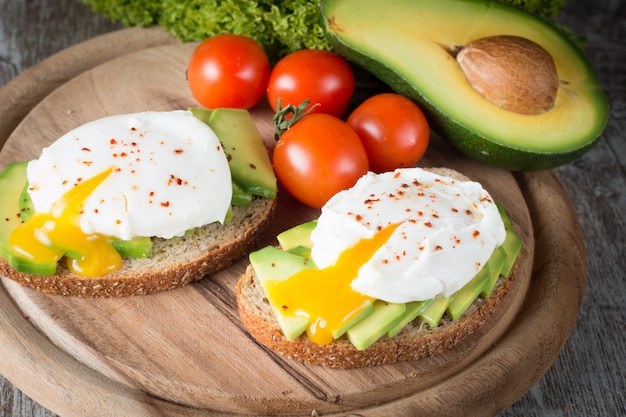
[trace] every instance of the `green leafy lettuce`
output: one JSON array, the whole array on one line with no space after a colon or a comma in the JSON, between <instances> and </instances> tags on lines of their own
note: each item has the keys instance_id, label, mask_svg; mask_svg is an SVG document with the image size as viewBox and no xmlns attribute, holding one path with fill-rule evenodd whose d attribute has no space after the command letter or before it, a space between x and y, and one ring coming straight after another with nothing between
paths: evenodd
<instances>
[{"instance_id":1,"label":"green leafy lettuce","mask_svg":"<svg viewBox=\"0 0 626 417\"><path fill-rule=\"evenodd\" d=\"M319 24L319 8L320 0L125 0L79 0L99 13L126 26L142 26L159 25L183 42L200 41L208 37L222 33L234 33L248 36L258 41L264 48L273 61L288 53L304 48L315 49L329 49L322 29ZM566 0L500 0L523 8L538 15L548 22L554 22Z\"/></svg>"}]
</instances>

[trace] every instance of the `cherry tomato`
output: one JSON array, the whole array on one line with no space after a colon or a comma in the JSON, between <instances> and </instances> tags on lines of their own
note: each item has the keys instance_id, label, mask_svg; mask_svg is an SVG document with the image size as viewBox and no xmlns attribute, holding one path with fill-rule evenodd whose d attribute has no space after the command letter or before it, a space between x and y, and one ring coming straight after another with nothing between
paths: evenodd
<instances>
[{"instance_id":1,"label":"cherry tomato","mask_svg":"<svg viewBox=\"0 0 626 417\"><path fill-rule=\"evenodd\" d=\"M199 44L193 52L188 64L187 75L188 83L193 95L200 104L208 108L217 108L222 107L248 109L256 105L264 96L271 68L268 57L262 47L255 41L245 36L232 34L223 34L208 38Z\"/></svg>"},{"instance_id":2,"label":"cherry tomato","mask_svg":"<svg viewBox=\"0 0 626 417\"><path fill-rule=\"evenodd\" d=\"M274 149L273 158L274 170L279 181L286 191L301 202L315 208L321 208L329 198L338 192L354 185L358 179L368 171L368 159L362 144L355 132L343 121L333 116L325 114L309 114L298 121L282 134Z\"/></svg>"},{"instance_id":3,"label":"cherry tomato","mask_svg":"<svg viewBox=\"0 0 626 417\"><path fill-rule=\"evenodd\" d=\"M429 125L421 109L411 100L403 96L392 93L384 93L370 97L357 107L349 116L347 122L356 132L361 139L367 153L371 170L377 172L391 171L397 168L414 166L425 153L429 143L430 136Z\"/></svg>"},{"instance_id":4,"label":"cherry tomato","mask_svg":"<svg viewBox=\"0 0 626 417\"><path fill-rule=\"evenodd\" d=\"M291 53L280 60L272 69L267 89L267 99L275 112L277 108L278 99L282 99L282 105L297 105L306 100L310 100L312 108L311 113L325 113L339 117L343 116L354 91L355 83L353 71L345 60L336 54L327 51L305 49Z\"/></svg>"}]
</instances>

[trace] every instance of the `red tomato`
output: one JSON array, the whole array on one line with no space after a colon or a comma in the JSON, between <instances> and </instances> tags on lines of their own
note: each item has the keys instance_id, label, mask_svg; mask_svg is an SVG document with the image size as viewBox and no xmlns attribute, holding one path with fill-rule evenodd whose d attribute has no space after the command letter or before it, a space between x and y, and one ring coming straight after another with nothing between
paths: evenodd
<instances>
[{"instance_id":1,"label":"red tomato","mask_svg":"<svg viewBox=\"0 0 626 417\"><path fill-rule=\"evenodd\" d=\"M362 144L355 132L343 121L333 116L325 114L309 114L298 121L280 137L274 149L273 156L274 170L279 181L286 191L301 202L315 208L321 208L328 199L338 192L354 185L358 179L368 171L368 159Z\"/></svg>"},{"instance_id":2,"label":"red tomato","mask_svg":"<svg viewBox=\"0 0 626 417\"><path fill-rule=\"evenodd\" d=\"M425 153L429 143L430 134L428 122L420 108L411 100L403 96L392 93L384 93L373 96L366 100L351 113L347 121L348 125L352 127L361 139L367 153L371 170L377 172L391 171L397 168L414 166Z\"/></svg>"},{"instance_id":3,"label":"red tomato","mask_svg":"<svg viewBox=\"0 0 626 417\"><path fill-rule=\"evenodd\" d=\"M218 108L222 107L248 109L256 105L264 96L271 68L268 57L262 47L255 41L245 36L232 34L223 34L208 38L199 44L191 56L187 71L187 80L193 95L200 104L208 108Z\"/></svg>"},{"instance_id":4,"label":"red tomato","mask_svg":"<svg viewBox=\"0 0 626 417\"><path fill-rule=\"evenodd\" d=\"M296 106L309 99L312 105L317 104L310 113L325 113L339 117L343 117L354 90L355 82L352 70L346 61L337 55L327 51L305 49L290 54L281 59L272 70L268 84L267 93L268 100L274 111L276 111L279 97L284 106L290 104Z\"/></svg>"}]
</instances>

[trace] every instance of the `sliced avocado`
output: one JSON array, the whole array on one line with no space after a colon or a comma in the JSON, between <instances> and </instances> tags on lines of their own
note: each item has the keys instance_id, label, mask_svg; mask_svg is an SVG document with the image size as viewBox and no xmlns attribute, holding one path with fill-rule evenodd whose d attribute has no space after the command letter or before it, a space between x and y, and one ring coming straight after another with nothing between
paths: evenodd
<instances>
[{"instance_id":1,"label":"sliced avocado","mask_svg":"<svg viewBox=\"0 0 626 417\"><path fill-rule=\"evenodd\" d=\"M589 62L581 51L563 32L532 14L511 5L489 0L390 0L383 2L372 0L324 0L321 7L323 27L335 51L369 71L397 92L415 100L425 112L433 129L464 153L483 162L513 170L530 170L551 168L577 159L596 143L605 127L608 117L608 101ZM504 109L486 100L469 82L456 59L457 52L472 41L501 35L511 35L532 41L547 51L553 59L559 81L554 107L540 114L524 114Z\"/></svg>"},{"instance_id":2,"label":"sliced avocado","mask_svg":"<svg viewBox=\"0 0 626 417\"><path fill-rule=\"evenodd\" d=\"M278 308L273 308L275 314L280 327L287 340L292 341L305 332L309 322L307 318L296 316L290 316L282 314Z\"/></svg>"},{"instance_id":3,"label":"sliced avocado","mask_svg":"<svg viewBox=\"0 0 626 417\"><path fill-rule=\"evenodd\" d=\"M457 320L477 298L489 282L490 274L488 264L487 262L476 275L463 287L451 295L446 311L452 320Z\"/></svg>"},{"instance_id":4,"label":"sliced avocado","mask_svg":"<svg viewBox=\"0 0 626 417\"><path fill-rule=\"evenodd\" d=\"M197 108L189 109L196 117L209 125L221 142L227 156L233 180L247 192L251 194L267 198L275 198L277 193L277 182L265 144L248 111L240 109L219 108L213 110Z\"/></svg>"},{"instance_id":5,"label":"sliced avocado","mask_svg":"<svg viewBox=\"0 0 626 417\"><path fill-rule=\"evenodd\" d=\"M313 262L306 258L282 250L273 246L267 246L249 254L249 258L250 262L254 269L257 276L262 284L267 281L281 281L290 277L301 270L314 267Z\"/></svg>"},{"instance_id":6,"label":"sliced avocado","mask_svg":"<svg viewBox=\"0 0 626 417\"><path fill-rule=\"evenodd\" d=\"M301 246L297 246L288 250L288 252L307 258L311 258L311 250L309 247Z\"/></svg>"},{"instance_id":7,"label":"sliced avocado","mask_svg":"<svg viewBox=\"0 0 626 417\"><path fill-rule=\"evenodd\" d=\"M281 281L290 277L301 270L314 267L313 262L306 258L287 252L281 250L273 246L267 246L259 250L253 252L249 255L249 259L262 286L267 282L274 280ZM288 340L293 340L306 330L308 323L307 318L284 314L280 308L268 295L268 299L283 333Z\"/></svg>"},{"instance_id":8,"label":"sliced avocado","mask_svg":"<svg viewBox=\"0 0 626 417\"><path fill-rule=\"evenodd\" d=\"M508 278L511 272L517 258L521 250L522 246L522 241L515 232L511 229L507 229L507 232L505 240L501 247L503 249L507 256L506 260L502 268L501 275L504 277Z\"/></svg>"},{"instance_id":9,"label":"sliced avocado","mask_svg":"<svg viewBox=\"0 0 626 417\"><path fill-rule=\"evenodd\" d=\"M449 302L449 297L437 297L432 302L419 316L422 321L428 324L433 328L438 326L439 322L445 313L447 306Z\"/></svg>"},{"instance_id":10,"label":"sliced avocado","mask_svg":"<svg viewBox=\"0 0 626 417\"><path fill-rule=\"evenodd\" d=\"M286 251L288 251L294 248L301 246L305 248L311 249L313 245L310 236L311 233L315 228L317 224L317 220L313 220L305 223L300 224L284 231L277 235L277 239L281 248Z\"/></svg>"},{"instance_id":11,"label":"sliced avocado","mask_svg":"<svg viewBox=\"0 0 626 417\"><path fill-rule=\"evenodd\" d=\"M27 162L19 162L8 165L0 174L0 194L3 200L0 206L0 256L16 270L22 272L39 275L52 275L56 272L57 266L57 261L51 262L35 262L15 252L9 245L9 238L14 229L23 222L22 217L22 208L20 204L20 200L26 181L26 172Z\"/></svg>"},{"instance_id":12,"label":"sliced avocado","mask_svg":"<svg viewBox=\"0 0 626 417\"><path fill-rule=\"evenodd\" d=\"M346 334L351 343L359 350L364 350L395 326L401 320L406 309L406 305L402 304L390 303L378 300L373 303L373 311L364 319L360 321L347 330Z\"/></svg>"},{"instance_id":13,"label":"sliced avocado","mask_svg":"<svg viewBox=\"0 0 626 417\"><path fill-rule=\"evenodd\" d=\"M482 290L481 295L484 299L490 296L501 274L507 258L506 252L500 247L495 248L486 266L489 268L489 281Z\"/></svg>"},{"instance_id":14,"label":"sliced avocado","mask_svg":"<svg viewBox=\"0 0 626 417\"><path fill-rule=\"evenodd\" d=\"M22 222L26 221L34 212L34 207L28 189L29 189L29 185L28 181L26 181L23 188L19 198L19 205L21 216Z\"/></svg>"},{"instance_id":15,"label":"sliced avocado","mask_svg":"<svg viewBox=\"0 0 626 417\"><path fill-rule=\"evenodd\" d=\"M234 181L232 181L232 191L231 204L235 206L246 206L252 202L252 194L247 192L239 185Z\"/></svg>"},{"instance_id":16,"label":"sliced avocado","mask_svg":"<svg viewBox=\"0 0 626 417\"><path fill-rule=\"evenodd\" d=\"M137 237L127 240L116 239L111 241L113 246L122 257L133 258L144 258L150 256L152 253L152 241L150 237Z\"/></svg>"},{"instance_id":17,"label":"sliced avocado","mask_svg":"<svg viewBox=\"0 0 626 417\"><path fill-rule=\"evenodd\" d=\"M390 338L394 336L400 332L407 324L414 320L428 308L432 304L433 300L418 301L406 303L406 309L402 319L396 326L392 328L387 332L387 336Z\"/></svg>"},{"instance_id":18,"label":"sliced avocado","mask_svg":"<svg viewBox=\"0 0 626 417\"><path fill-rule=\"evenodd\" d=\"M369 303L361 309L340 327L334 331L332 335L334 339L337 339L347 332L351 328L355 325L360 322L367 317L371 315L374 310L374 303Z\"/></svg>"}]
</instances>

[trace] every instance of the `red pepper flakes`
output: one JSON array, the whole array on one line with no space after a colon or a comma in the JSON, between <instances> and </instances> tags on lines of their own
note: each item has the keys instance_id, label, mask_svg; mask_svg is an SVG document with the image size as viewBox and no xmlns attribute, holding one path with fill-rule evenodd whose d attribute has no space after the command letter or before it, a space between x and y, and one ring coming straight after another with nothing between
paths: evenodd
<instances>
[{"instance_id":1,"label":"red pepper flakes","mask_svg":"<svg viewBox=\"0 0 626 417\"><path fill-rule=\"evenodd\" d=\"M111 140L110 138L110 143L111 145L115 145L117 144L117 140L113 138Z\"/></svg>"},{"instance_id":2,"label":"red pepper flakes","mask_svg":"<svg viewBox=\"0 0 626 417\"><path fill-rule=\"evenodd\" d=\"M174 152L174 154L178 154L176 155L184 153L184 150L182 149L175 149Z\"/></svg>"},{"instance_id":3,"label":"red pepper flakes","mask_svg":"<svg viewBox=\"0 0 626 417\"><path fill-rule=\"evenodd\" d=\"M170 202L168 201L164 201L166 202L161 202L160 206L161 205L163 207L168 207L170 206Z\"/></svg>"},{"instance_id":4,"label":"red pepper flakes","mask_svg":"<svg viewBox=\"0 0 626 417\"><path fill-rule=\"evenodd\" d=\"M477 230L474 231L472 236L475 238L477 238L480 234L481 233Z\"/></svg>"},{"instance_id":5,"label":"red pepper flakes","mask_svg":"<svg viewBox=\"0 0 626 417\"><path fill-rule=\"evenodd\" d=\"M86 147L84 147L80 150L82 151L89 152L91 152L91 149Z\"/></svg>"}]
</instances>

